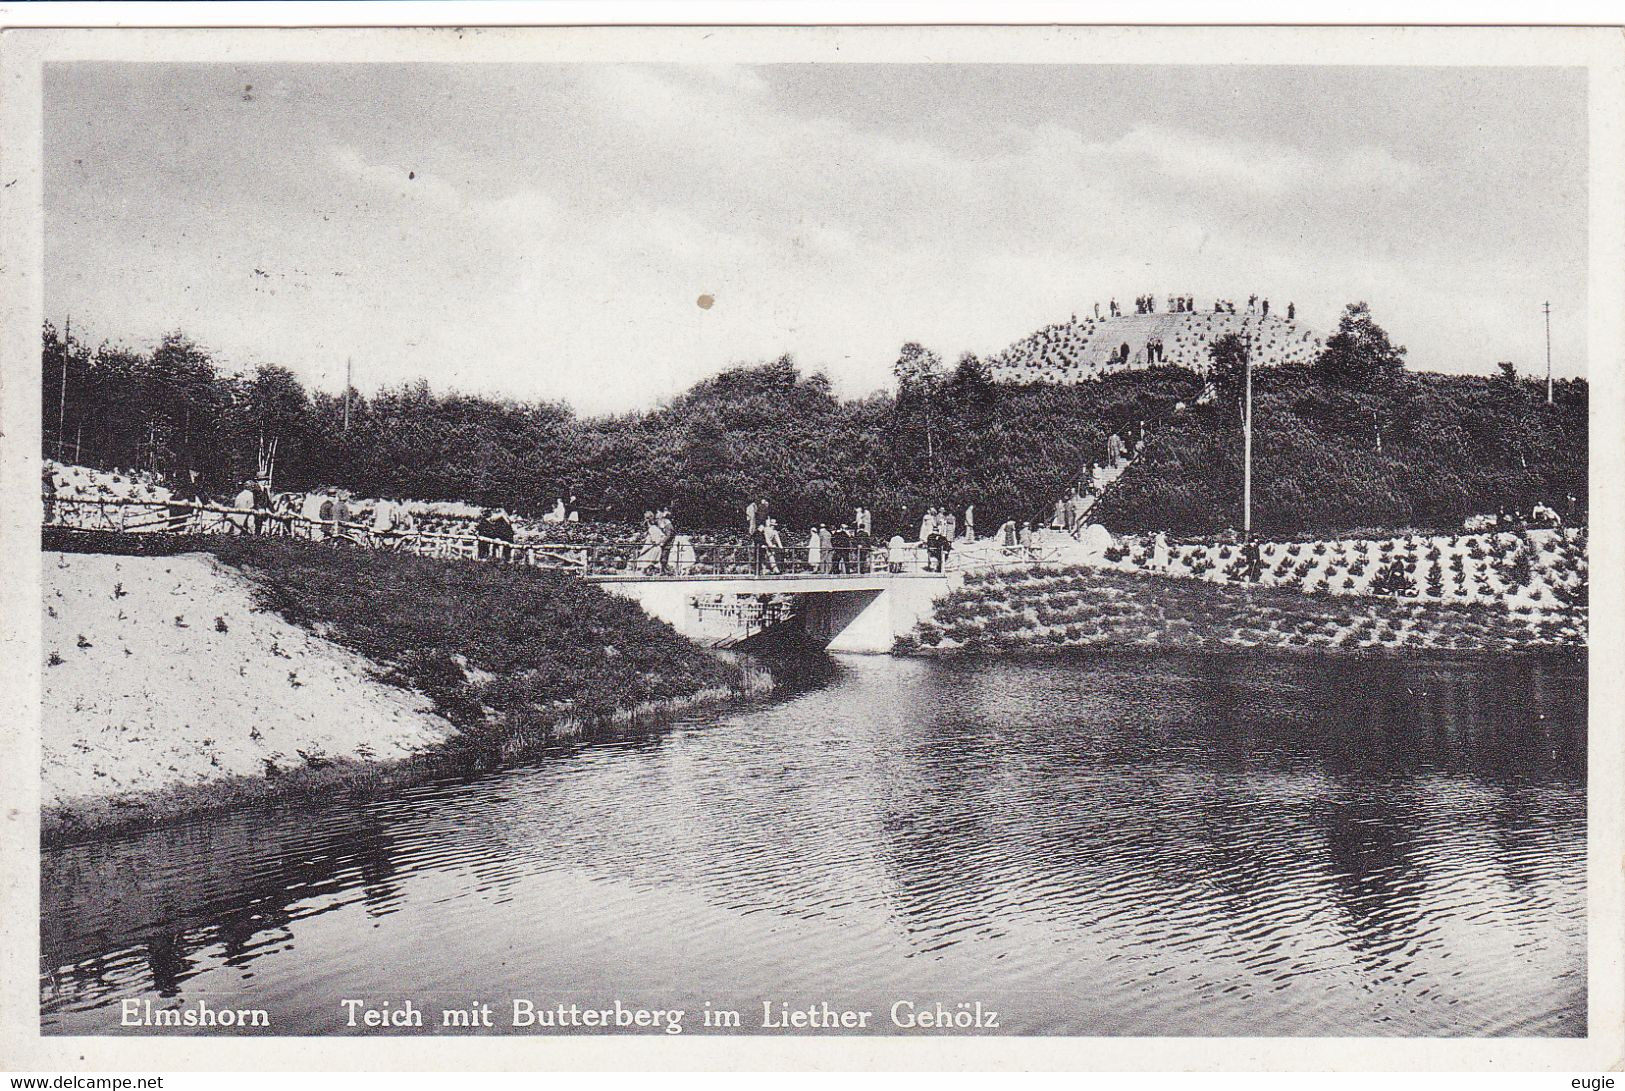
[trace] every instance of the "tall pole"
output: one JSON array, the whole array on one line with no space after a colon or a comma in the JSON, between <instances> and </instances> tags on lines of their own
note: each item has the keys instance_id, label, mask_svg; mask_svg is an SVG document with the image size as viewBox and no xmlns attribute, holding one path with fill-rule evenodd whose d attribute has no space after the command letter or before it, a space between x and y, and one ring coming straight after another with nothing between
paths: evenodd
<instances>
[{"instance_id":1,"label":"tall pole","mask_svg":"<svg viewBox=\"0 0 1625 1091\"><path fill-rule=\"evenodd\" d=\"M1548 300L1543 306L1545 317L1546 341L1547 377L1547 405L1553 405L1553 387L1551 357L1550 328L1550 305Z\"/></svg>"},{"instance_id":2,"label":"tall pole","mask_svg":"<svg viewBox=\"0 0 1625 1091\"><path fill-rule=\"evenodd\" d=\"M71 352L71 314L66 317L63 347L59 401L58 454L59 459L63 457L65 440L65 406L67 371Z\"/></svg>"},{"instance_id":3,"label":"tall pole","mask_svg":"<svg viewBox=\"0 0 1625 1091\"><path fill-rule=\"evenodd\" d=\"M1244 359L1245 371L1244 448L1244 542L1250 542L1251 528L1251 460L1252 438L1252 371L1250 337L1246 343L1246 351Z\"/></svg>"},{"instance_id":4,"label":"tall pole","mask_svg":"<svg viewBox=\"0 0 1625 1091\"><path fill-rule=\"evenodd\" d=\"M343 420L343 431L347 433L349 424L350 412L351 368L351 358L347 356L346 363L346 375L344 397Z\"/></svg>"}]
</instances>

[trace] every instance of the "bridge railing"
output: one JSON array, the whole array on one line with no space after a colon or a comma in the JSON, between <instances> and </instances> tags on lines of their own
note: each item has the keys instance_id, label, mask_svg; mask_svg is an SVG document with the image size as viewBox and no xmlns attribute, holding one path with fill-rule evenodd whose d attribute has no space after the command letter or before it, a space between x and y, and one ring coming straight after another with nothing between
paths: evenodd
<instances>
[{"instance_id":1,"label":"bridge railing","mask_svg":"<svg viewBox=\"0 0 1625 1091\"><path fill-rule=\"evenodd\" d=\"M239 507L195 501L65 497L44 495L46 527L127 533L214 534L282 537L442 558L513 564L590 576L627 576L685 578L712 575L764 577L832 577L878 574L920 574L940 570L944 563L918 544L909 544L895 556L885 543L829 549L813 563L804 544L770 547L738 542L697 541L682 535L665 547L635 540L593 543L507 540L472 534L403 527L378 528L349 520L310 518L297 511ZM1031 563L1032 557L1014 553L998 563Z\"/></svg>"}]
</instances>

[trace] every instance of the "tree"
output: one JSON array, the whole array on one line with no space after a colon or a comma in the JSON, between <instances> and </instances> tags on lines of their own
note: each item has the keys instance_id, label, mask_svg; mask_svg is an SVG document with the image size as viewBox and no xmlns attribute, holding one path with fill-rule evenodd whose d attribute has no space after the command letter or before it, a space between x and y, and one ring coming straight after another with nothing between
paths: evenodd
<instances>
[{"instance_id":1,"label":"tree","mask_svg":"<svg viewBox=\"0 0 1625 1091\"><path fill-rule=\"evenodd\" d=\"M264 470L275 482L278 466L285 479L290 468L294 470L294 481L299 482L307 451L306 428L310 412L309 400L302 385L290 370L276 365L261 364L243 387L238 409L241 419L239 443L246 447L251 444L256 454L253 470L257 474Z\"/></svg>"},{"instance_id":2,"label":"tree","mask_svg":"<svg viewBox=\"0 0 1625 1091\"><path fill-rule=\"evenodd\" d=\"M964 405L985 408L991 404L997 392L990 368L975 353L965 352L961 356L949 381L950 390L955 399Z\"/></svg>"},{"instance_id":3,"label":"tree","mask_svg":"<svg viewBox=\"0 0 1625 1091\"><path fill-rule=\"evenodd\" d=\"M927 395L934 392L940 382L942 373L942 360L936 353L916 342L910 342L903 345L893 370L898 386L899 396L916 395Z\"/></svg>"},{"instance_id":4,"label":"tree","mask_svg":"<svg viewBox=\"0 0 1625 1091\"><path fill-rule=\"evenodd\" d=\"M1315 374L1322 382L1350 387L1367 386L1392 378L1403 371L1406 348L1392 344L1386 332L1372 319L1369 306L1364 301L1347 305L1340 320L1337 332L1327 339L1323 350L1314 363Z\"/></svg>"},{"instance_id":5,"label":"tree","mask_svg":"<svg viewBox=\"0 0 1625 1091\"><path fill-rule=\"evenodd\" d=\"M1209 352L1211 360L1210 375L1220 400L1226 403L1235 402L1238 406L1238 417L1249 351L1248 343L1239 334L1227 333L1210 343Z\"/></svg>"},{"instance_id":6,"label":"tree","mask_svg":"<svg viewBox=\"0 0 1625 1091\"><path fill-rule=\"evenodd\" d=\"M917 406L921 407L924 424L927 473L935 478L935 439L934 402L941 383L942 361L936 353L914 341L903 344L893 370L898 386L898 406L900 419L906 423L909 414L905 411Z\"/></svg>"},{"instance_id":7,"label":"tree","mask_svg":"<svg viewBox=\"0 0 1625 1091\"><path fill-rule=\"evenodd\" d=\"M1519 377L1515 364L1510 361L1500 361L1497 365L1498 370L1496 378L1509 385L1516 385Z\"/></svg>"}]
</instances>

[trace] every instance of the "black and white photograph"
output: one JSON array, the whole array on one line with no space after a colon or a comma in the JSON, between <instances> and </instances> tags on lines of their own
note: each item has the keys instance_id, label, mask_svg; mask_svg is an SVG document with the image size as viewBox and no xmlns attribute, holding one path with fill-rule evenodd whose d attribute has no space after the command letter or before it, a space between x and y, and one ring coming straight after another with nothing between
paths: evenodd
<instances>
[{"instance_id":1,"label":"black and white photograph","mask_svg":"<svg viewBox=\"0 0 1625 1091\"><path fill-rule=\"evenodd\" d=\"M1597 415L1590 386L1620 295L1594 264L1600 234L1596 113L1618 31L1439 31L1419 42L1333 30L897 31L858 29L376 32L379 49L283 50L276 30L183 34L176 49L59 51L38 62L36 306L5 372L20 548L15 671L38 708L23 754L38 914L8 922L7 943L35 942L38 1039L454 1038L1373 1039L1618 1045L1617 918L1598 927L1593 854L1618 845L1616 781L1599 828L1595 761L1618 762L1618 712L1592 706L1590 577Z\"/></svg>"}]
</instances>

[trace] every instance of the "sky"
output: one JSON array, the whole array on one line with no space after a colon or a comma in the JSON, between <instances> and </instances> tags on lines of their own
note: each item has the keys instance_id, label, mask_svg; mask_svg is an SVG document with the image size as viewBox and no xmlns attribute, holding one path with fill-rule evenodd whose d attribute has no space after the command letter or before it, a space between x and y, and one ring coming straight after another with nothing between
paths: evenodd
<instances>
[{"instance_id":1,"label":"sky","mask_svg":"<svg viewBox=\"0 0 1625 1091\"><path fill-rule=\"evenodd\" d=\"M193 64L76 63L48 66L45 87L45 317L85 339L146 347L180 329L231 370L281 363L315 389L341 390L347 357L360 391L427 378L435 389L566 402L585 414L647 408L726 367L793 354L805 372L824 371L846 397L886 387L901 344L919 340L951 362L966 350L983 355L1113 296L1192 294L1199 304L1258 293L1324 333L1349 301L1365 300L1416 369L1489 373L1501 359L1544 374L1543 301L1552 301L1552 362L1558 376L1586 374L1587 147L1583 69L1037 65Z\"/></svg>"}]
</instances>

